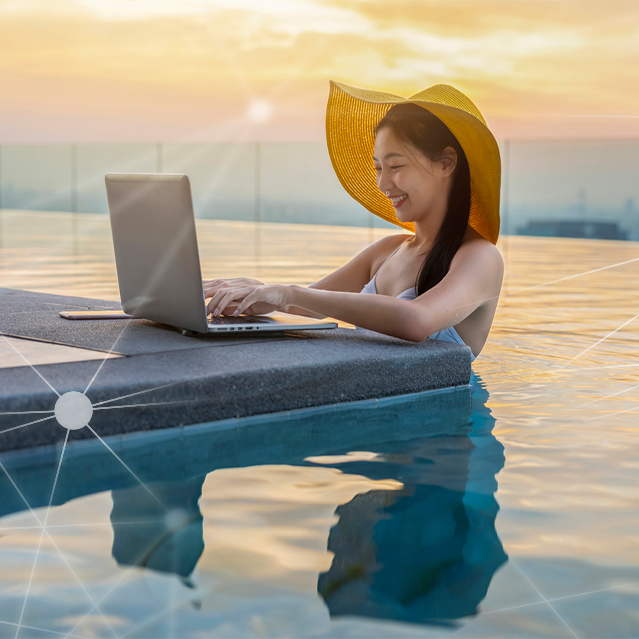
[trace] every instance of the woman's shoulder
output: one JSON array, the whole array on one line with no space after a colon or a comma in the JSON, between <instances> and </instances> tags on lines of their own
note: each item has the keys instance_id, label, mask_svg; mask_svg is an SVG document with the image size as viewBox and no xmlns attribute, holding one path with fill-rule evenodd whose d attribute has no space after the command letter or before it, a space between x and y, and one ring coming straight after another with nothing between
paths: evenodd
<instances>
[{"instance_id":1,"label":"woman's shoulder","mask_svg":"<svg viewBox=\"0 0 639 639\"><path fill-rule=\"evenodd\" d=\"M503 256L497 246L495 245L469 226L461 245L455 256L456 261L465 261L470 260L474 262L480 260L484 263L489 263L498 271L503 272L504 266Z\"/></svg>"},{"instance_id":2,"label":"woman's shoulder","mask_svg":"<svg viewBox=\"0 0 639 639\"><path fill-rule=\"evenodd\" d=\"M376 242L375 245L386 248L394 247L398 246L408 239L414 237L414 234L408 233L396 233L385 236Z\"/></svg>"},{"instance_id":3,"label":"woman's shoulder","mask_svg":"<svg viewBox=\"0 0 639 639\"><path fill-rule=\"evenodd\" d=\"M412 234L405 234L393 234L385 236L371 245L370 248L373 255L373 263L379 260L383 261L387 258L402 244L407 240L415 236Z\"/></svg>"}]
</instances>

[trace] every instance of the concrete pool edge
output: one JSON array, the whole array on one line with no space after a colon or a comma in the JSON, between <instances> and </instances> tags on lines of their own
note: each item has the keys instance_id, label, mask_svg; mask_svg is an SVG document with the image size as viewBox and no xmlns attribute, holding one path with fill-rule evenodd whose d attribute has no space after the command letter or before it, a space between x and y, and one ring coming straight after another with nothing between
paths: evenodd
<instances>
[{"instance_id":1,"label":"concrete pool edge","mask_svg":"<svg viewBox=\"0 0 639 639\"><path fill-rule=\"evenodd\" d=\"M52 416L57 396L70 391L83 392L91 381L87 396L94 406L101 403L120 410L95 410L90 424L103 436L138 432L322 406L464 386L470 382L471 364L469 347L429 339L417 344L362 329L338 329L310 331L287 331L277 337L262 339L225 336L221 339L188 338L175 329L144 320L110 320L71 322L58 317L60 305L106 305L105 301L58 296L13 290L0 289L0 300L14 309L35 308L34 313L19 311L0 316L0 334L20 334L23 339L43 339L43 332L51 342L98 349L119 344L124 357L102 361L98 360L45 364L34 369L28 366L0 369L0 443L0 451L49 445L63 440L67 431L52 420L30 425L39 410ZM87 428L70 433L69 441L94 437ZM122 398L136 394L130 401Z\"/></svg>"},{"instance_id":2,"label":"concrete pool edge","mask_svg":"<svg viewBox=\"0 0 639 639\"><path fill-rule=\"evenodd\" d=\"M362 411L388 408L392 406L425 399L434 399L439 395L447 395L450 399L454 396L460 412L465 413L471 385L467 384L451 387L377 398L366 399L294 409L198 423L174 426L148 431L132 431L120 434L106 435L102 438L114 451L118 452L138 446L148 446L178 437L191 437L203 433L245 428L285 421L303 420L313 418L329 417L336 412ZM8 469L43 461L58 460L64 441L59 441L53 444L8 450L0 450L0 460ZM84 455L104 450L104 446L96 437L69 441L66 447L65 458ZM437 419L443 416L439 413Z\"/></svg>"},{"instance_id":3,"label":"concrete pool edge","mask_svg":"<svg viewBox=\"0 0 639 639\"><path fill-rule=\"evenodd\" d=\"M239 420L225 420L142 433L106 436L103 440L69 442L64 449L60 444L0 453L0 483L10 480L20 486L24 496L8 492L9 498L0 502L0 517L24 510L47 506L52 498L54 507L87 495L131 488L154 492L154 486L200 479L217 470L264 465L321 465L334 463L336 454L344 461L357 461L364 451L370 451L383 444L395 445L401 442L418 442L438 437L449 438L468 434L473 427L471 385L386 398L382 401L366 400L249 417ZM58 477L54 495L51 486L54 475ZM372 461L371 453L363 454Z\"/></svg>"}]
</instances>

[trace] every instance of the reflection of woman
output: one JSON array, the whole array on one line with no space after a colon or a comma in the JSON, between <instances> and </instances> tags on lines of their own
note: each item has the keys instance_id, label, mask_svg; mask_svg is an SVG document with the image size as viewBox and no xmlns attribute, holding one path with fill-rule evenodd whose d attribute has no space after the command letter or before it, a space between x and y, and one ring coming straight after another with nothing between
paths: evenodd
<instances>
[{"instance_id":1,"label":"reflection of woman","mask_svg":"<svg viewBox=\"0 0 639 639\"><path fill-rule=\"evenodd\" d=\"M204 549L203 532L203 519L198 505L205 475L191 480L176 482L155 482L152 489L161 502L154 500L143 486L135 486L125 489L112 491L113 505L111 516L114 533L112 554L119 565L135 565L161 572L174 573L187 585L192 587L190 577Z\"/></svg>"},{"instance_id":2,"label":"reflection of woman","mask_svg":"<svg viewBox=\"0 0 639 639\"><path fill-rule=\"evenodd\" d=\"M490 432L494 421L484 404L487 394L476 379L473 391L473 423L470 432L425 438L402 444L389 444L379 449L380 457L374 462L340 465L340 469L379 479L393 477L405 485L401 491L373 491L360 495L337 509L339 521L331 531L327 548L335 554L330 570L319 577L318 590L326 602L332 615L358 615L423 623L448 624L461 617L476 614L479 603L484 598L495 571L505 562L506 556L495 529L495 518L499 508L493 494L496 489L495 476L504 465L503 447Z\"/></svg>"},{"instance_id":3,"label":"reflection of woman","mask_svg":"<svg viewBox=\"0 0 639 639\"><path fill-rule=\"evenodd\" d=\"M411 232L383 238L360 253L346 265L307 288L300 286L269 285L247 278L204 281L205 296L212 314L259 314L279 310L314 317L334 317L371 330L417 342L429 338L467 344L475 357L482 350L492 323L502 283L503 261L495 245L499 232L500 158L497 143L474 104L462 93L447 85L435 85L406 100L389 94L363 90L332 82L327 111L327 140L334 168L345 189L371 212Z\"/></svg>"}]
</instances>

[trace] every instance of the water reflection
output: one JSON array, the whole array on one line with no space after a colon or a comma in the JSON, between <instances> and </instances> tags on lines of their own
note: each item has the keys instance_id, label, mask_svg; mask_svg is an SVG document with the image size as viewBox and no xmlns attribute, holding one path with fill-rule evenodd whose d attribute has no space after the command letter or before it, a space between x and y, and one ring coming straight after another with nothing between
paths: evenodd
<instances>
[{"instance_id":1,"label":"water reflection","mask_svg":"<svg viewBox=\"0 0 639 639\"><path fill-rule=\"evenodd\" d=\"M333 616L357 615L423 623L448 625L451 620L475 614L487 591L494 573L508 559L495 529L495 520L499 507L494 496L497 486L495 477L504 465L503 447L491 433L494 420L485 404L489 394L477 377L474 381L472 428L469 432L446 434L414 440L407 444L394 442L373 448L377 454L373 459L333 464L338 469L375 479L394 479L403 483L403 491L377 490L358 495L336 510L339 520L330 533L327 548L335 554L331 569L319 576L318 589Z\"/></svg>"},{"instance_id":2,"label":"water reflection","mask_svg":"<svg viewBox=\"0 0 639 639\"><path fill-rule=\"evenodd\" d=\"M112 556L120 566L137 566L177 575L185 586L194 587L191 576L204 550L203 519L198 503L202 493L202 487L205 476L190 481L177 483L154 484L153 491L160 501L151 500L146 489L141 486L112 491L113 507L110 515L114 534Z\"/></svg>"},{"instance_id":3,"label":"water reflection","mask_svg":"<svg viewBox=\"0 0 639 639\"><path fill-rule=\"evenodd\" d=\"M82 443L69 447L58 481L50 523L69 527L50 529L69 557L83 549L74 566L84 585L116 590L100 605L101 614L116 616L129 634L155 632L154 636L189 636L227 635L231 628L254 635L246 620L258 614L277 634L303 635L310 619L320 620L326 632L343 615L452 627L476 611L506 556L495 530L497 474L504 465L503 447L492 434L494 420L485 405L488 394L480 380L474 377L472 386L439 393L427 393L304 412L248 419L123 439L114 447L128 467L134 468L146 486L141 486L101 444ZM83 592L57 569L55 589L38 568L27 608L38 626L83 630L83 625L107 631L101 616L82 607ZM40 530L4 527L0 547L17 567L3 576L0 586L13 590L5 605L19 611L24 595L23 575L30 573L35 548ZM30 460L3 454L5 464L33 507L47 506L56 466L56 456L42 453ZM8 498L0 503L6 526L30 525L24 503L13 498L12 486L0 477L0 492ZM64 618L53 612L63 593L78 603L75 614ZM339 503L336 526L330 516ZM113 534L99 531L103 521ZM127 586L116 587L126 575ZM115 572L108 554L118 563Z\"/></svg>"},{"instance_id":4,"label":"water reflection","mask_svg":"<svg viewBox=\"0 0 639 639\"><path fill-rule=\"evenodd\" d=\"M341 450L307 460L307 464L321 464L376 481L392 479L404 485L401 490L373 490L358 494L336 509L339 521L331 530L326 547L335 555L330 570L319 575L317 588L332 616L355 615L442 626L455 625L454 620L474 614L485 597L495 572L508 560L494 526L499 507L495 499L496 477L504 465L503 445L492 435L494 419L485 404L489 394L479 378L473 377L472 421L449 432L400 441L389 441L367 446L367 458L354 461L339 461ZM191 576L204 551L203 518L198 504L205 475L185 482L155 482L152 490L162 504L152 499L142 485L114 491L111 520L114 524L113 556L121 567L133 565L176 575L185 586L196 587ZM385 424L387 433L394 432L392 419Z\"/></svg>"}]
</instances>

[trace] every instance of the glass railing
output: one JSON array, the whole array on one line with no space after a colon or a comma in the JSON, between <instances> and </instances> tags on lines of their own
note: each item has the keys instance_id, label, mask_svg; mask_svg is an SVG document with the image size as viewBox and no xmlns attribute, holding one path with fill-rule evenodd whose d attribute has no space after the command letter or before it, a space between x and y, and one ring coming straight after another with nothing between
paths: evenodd
<instances>
[{"instance_id":1,"label":"glass railing","mask_svg":"<svg viewBox=\"0 0 639 639\"><path fill-rule=\"evenodd\" d=\"M325 144L319 143L214 143L0 145L0 209L38 210L101 213L108 213L104 177L107 172L152 172L185 173L190 177L196 218L319 224L394 228L387 223L369 213L348 196L334 174ZM562 140L522 141L504 140L499 143L502 159L501 229L504 235L519 234L639 240L639 181L636 174L639 163L639 140Z\"/></svg>"}]
</instances>

